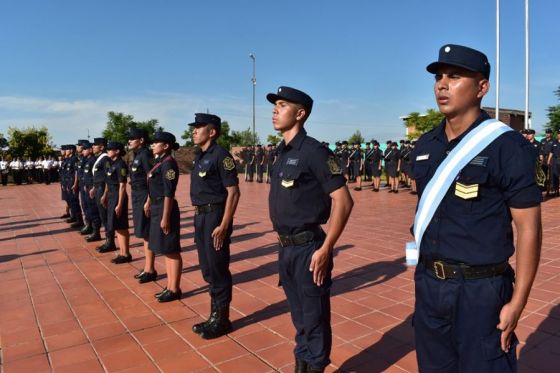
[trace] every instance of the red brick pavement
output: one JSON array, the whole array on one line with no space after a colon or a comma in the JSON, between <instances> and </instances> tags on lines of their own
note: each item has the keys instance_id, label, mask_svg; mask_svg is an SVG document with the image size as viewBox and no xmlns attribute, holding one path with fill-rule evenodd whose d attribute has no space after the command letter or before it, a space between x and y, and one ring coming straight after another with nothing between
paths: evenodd
<instances>
[{"instance_id":1,"label":"red brick pavement","mask_svg":"<svg viewBox=\"0 0 560 373\"><path fill-rule=\"evenodd\" d=\"M159 305L152 296L166 284L164 275L157 282L140 285L131 277L143 266L141 242L132 239L133 263L117 266L110 263L113 254L100 254L57 217L63 212L58 185L7 186L0 189L0 341L2 369L6 373L27 372L254 372L293 372L293 330L282 290L277 287L276 242L268 217L267 201L268 185L241 183L242 197L235 220L231 268L234 280L232 315L235 331L229 335L213 341L202 340L191 332L191 326L208 314L209 302L205 285L199 271L193 242L192 207L188 201L188 177L182 176L179 189L184 267L182 278L183 300ZM356 204L347 228L336 247L332 307L333 344L331 371L358 372L417 371L410 321L414 297L412 270L403 264L403 250L414 211L415 197L403 192L397 195L367 190L353 193ZM560 364L560 234L556 233L560 225L560 198L543 203L544 239L541 265L529 303L518 328L521 372L554 371ZM155 265L159 273L165 273L163 260L159 257Z\"/></svg>"}]
</instances>

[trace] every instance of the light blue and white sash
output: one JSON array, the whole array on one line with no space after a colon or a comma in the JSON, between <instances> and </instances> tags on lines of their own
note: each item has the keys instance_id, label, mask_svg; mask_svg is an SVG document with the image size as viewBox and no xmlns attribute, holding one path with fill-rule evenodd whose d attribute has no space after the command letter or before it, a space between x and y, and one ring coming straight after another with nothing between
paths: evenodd
<instances>
[{"instance_id":1,"label":"light blue and white sash","mask_svg":"<svg viewBox=\"0 0 560 373\"><path fill-rule=\"evenodd\" d=\"M421 197L415 217L414 226L414 233L416 248L415 253L417 261L418 259L422 238L425 231L432 219L434 214L457 175L469 162L499 136L508 131L512 130L510 127L503 123L494 119L487 119L466 135L439 166L431 179L428 183Z\"/></svg>"}]
</instances>

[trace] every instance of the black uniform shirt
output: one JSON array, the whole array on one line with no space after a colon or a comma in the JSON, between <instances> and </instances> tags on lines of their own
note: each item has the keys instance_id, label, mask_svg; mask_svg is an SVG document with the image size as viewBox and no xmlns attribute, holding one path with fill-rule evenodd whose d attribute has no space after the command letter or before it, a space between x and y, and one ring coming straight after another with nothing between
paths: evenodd
<instances>
[{"instance_id":1,"label":"black uniform shirt","mask_svg":"<svg viewBox=\"0 0 560 373\"><path fill-rule=\"evenodd\" d=\"M552 147L551 154L552 152L552 158L551 162L556 163L556 164L559 162L560 158L560 142L558 141L554 141Z\"/></svg>"},{"instance_id":2,"label":"black uniform shirt","mask_svg":"<svg viewBox=\"0 0 560 373\"><path fill-rule=\"evenodd\" d=\"M387 153L385 156L385 161L388 162L392 162L397 163L400 158L400 152L399 150L395 148L396 149L391 148Z\"/></svg>"},{"instance_id":3,"label":"black uniform shirt","mask_svg":"<svg viewBox=\"0 0 560 373\"><path fill-rule=\"evenodd\" d=\"M371 158L373 164L378 165L380 162L383 156L382 150L378 148L377 150L373 149L372 148L373 154Z\"/></svg>"},{"instance_id":4,"label":"black uniform shirt","mask_svg":"<svg viewBox=\"0 0 560 373\"><path fill-rule=\"evenodd\" d=\"M271 150L266 152L266 162L270 167L274 162L276 154L276 150L275 149L271 149Z\"/></svg>"},{"instance_id":5,"label":"black uniform shirt","mask_svg":"<svg viewBox=\"0 0 560 373\"><path fill-rule=\"evenodd\" d=\"M148 173L148 177L149 195L151 200L155 201L164 197L174 198L179 178L179 171L177 163L175 159L169 155L163 158L155 158L155 165Z\"/></svg>"},{"instance_id":6,"label":"black uniform shirt","mask_svg":"<svg viewBox=\"0 0 560 373\"><path fill-rule=\"evenodd\" d=\"M543 140L542 138L540 145L540 149L541 155L545 156L543 157L548 157L549 154L552 150L553 145L555 141L552 138L548 139L544 138Z\"/></svg>"},{"instance_id":7,"label":"black uniform shirt","mask_svg":"<svg viewBox=\"0 0 560 373\"><path fill-rule=\"evenodd\" d=\"M536 154L531 150L531 146L518 132L510 131L500 136L481 152L473 158L471 162L460 171L436 211L424 234L421 244L421 254L428 257L473 265L482 265L499 263L506 260L512 255L514 250L510 208L526 208L539 205L541 201L541 193L535 182L535 170ZM487 113L483 112L470 128L458 138L448 141L445 132L445 120L435 129L423 135L418 141L412 155L412 175L416 182L420 199L427 184L447 155L467 133L489 117ZM462 186L458 184L470 186L471 195L460 197Z\"/></svg>"},{"instance_id":8,"label":"black uniform shirt","mask_svg":"<svg viewBox=\"0 0 560 373\"><path fill-rule=\"evenodd\" d=\"M81 155L79 155L78 157L77 155L77 160L75 166L75 167L77 171L78 182L81 183L83 183L84 171L84 167L86 162L87 162L86 158Z\"/></svg>"},{"instance_id":9,"label":"black uniform shirt","mask_svg":"<svg viewBox=\"0 0 560 373\"><path fill-rule=\"evenodd\" d=\"M93 178L94 184L103 184L105 183L106 173L106 169L109 168L110 164L110 159L109 157L105 155L103 159L101 159L98 163L97 161L101 155L100 153L100 155L95 157L95 160L93 170Z\"/></svg>"},{"instance_id":10,"label":"black uniform shirt","mask_svg":"<svg viewBox=\"0 0 560 373\"><path fill-rule=\"evenodd\" d=\"M269 211L274 230L280 234L295 234L307 230L316 228L319 224L325 224L330 216L331 206L331 200L330 193L344 186L346 181L332 151L313 138L308 136L303 128L287 145L283 140L278 147L278 157L273 167L269 200Z\"/></svg>"},{"instance_id":11,"label":"black uniform shirt","mask_svg":"<svg viewBox=\"0 0 560 373\"><path fill-rule=\"evenodd\" d=\"M85 162L83 170L84 171L83 182L88 187L93 185L93 174L92 172L94 163L95 163L96 158L97 157L91 156L87 158L85 158Z\"/></svg>"},{"instance_id":12,"label":"black uniform shirt","mask_svg":"<svg viewBox=\"0 0 560 373\"><path fill-rule=\"evenodd\" d=\"M353 149L349 151L349 157L352 162L358 162L361 160L362 154L361 149L359 149L353 148Z\"/></svg>"},{"instance_id":13,"label":"black uniform shirt","mask_svg":"<svg viewBox=\"0 0 560 373\"><path fill-rule=\"evenodd\" d=\"M147 148L143 147L136 152L133 161L130 166L130 172L131 184L134 189L143 190L147 189L148 186L147 181L147 175L152 167L152 159L151 152Z\"/></svg>"},{"instance_id":14,"label":"black uniform shirt","mask_svg":"<svg viewBox=\"0 0 560 373\"><path fill-rule=\"evenodd\" d=\"M257 164L261 164L263 162L264 156L264 151L263 149L259 149L257 148L255 152L255 160Z\"/></svg>"},{"instance_id":15,"label":"black uniform shirt","mask_svg":"<svg viewBox=\"0 0 560 373\"><path fill-rule=\"evenodd\" d=\"M109 167L105 171L106 177L106 181L107 185L118 185L121 183L126 183L128 174L128 168L125 162L122 157L118 157L114 160L109 160Z\"/></svg>"},{"instance_id":16,"label":"black uniform shirt","mask_svg":"<svg viewBox=\"0 0 560 373\"><path fill-rule=\"evenodd\" d=\"M77 156L76 155L72 155L68 160L66 164L66 173L67 183L71 188L73 184L76 177L76 171L78 171L78 169L80 162Z\"/></svg>"},{"instance_id":17,"label":"black uniform shirt","mask_svg":"<svg viewBox=\"0 0 560 373\"><path fill-rule=\"evenodd\" d=\"M212 143L205 152L200 152L195 158L194 167L191 176L191 186L190 190L191 200L194 206L225 203L228 194L226 188L227 187L238 185L238 178L235 163L230 153L218 144Z\"/></svg>"}]
</instances>

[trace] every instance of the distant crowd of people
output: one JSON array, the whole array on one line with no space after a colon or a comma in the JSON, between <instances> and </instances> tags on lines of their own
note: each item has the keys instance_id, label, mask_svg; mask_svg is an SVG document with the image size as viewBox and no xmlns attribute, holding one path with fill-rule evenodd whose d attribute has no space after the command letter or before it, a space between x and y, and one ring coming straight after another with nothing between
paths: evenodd
<instances>
[{"instance_id":1,"label":"distant crowd of people","mask_svg":"<svg viewBox=\"0 0 560 373\"><path fill-rule=\"evenodd\" d=\"M51 156L49 157L40 157L34 160L30 157L25 161L23 161L18 157L10 161L0 158L0 172L2 185L7 185L9 176L11 175L14 184L19 185L23 183L31 184L33 182L50 184L52 182L59 180L58 173L62 160L62 158L56 160Z\"/></svg>"}]
</instances>

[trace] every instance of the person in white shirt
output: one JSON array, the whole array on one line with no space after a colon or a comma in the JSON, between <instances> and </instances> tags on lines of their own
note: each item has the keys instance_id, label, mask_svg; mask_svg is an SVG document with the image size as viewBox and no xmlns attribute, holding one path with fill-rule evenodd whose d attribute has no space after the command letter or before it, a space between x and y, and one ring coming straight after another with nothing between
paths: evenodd
<instances>
[{"instance_id":1,"label":"person in white shirt","mask_svg":"<svg viewBox=\"0 0 560 373\"><path fill-rule=\"evenodd\" d=\"M5 186L7 185L9 170L9 163L2 158L0 158L0 171L1 183L4 187Z\"/></svg>"},{"instance_id":2,"label":"person in white shirt","mask_svg":"<svg viewBox=\"0 0 560 373\"><path fill-rule=\"evenodd\" d=\"M24 166L22 162L17 158L10 163L10 168L12 171L12 176L15 184L17 185L21 185L22 181L22 174Z\"/></svg>"}]
</instances>

